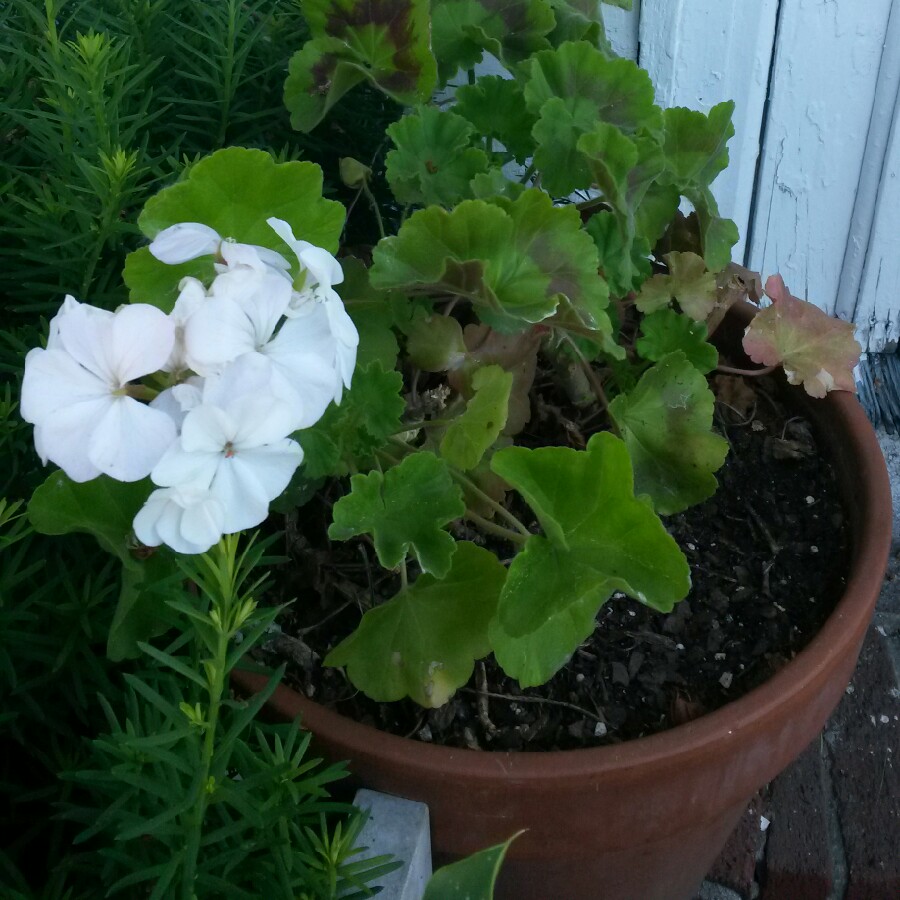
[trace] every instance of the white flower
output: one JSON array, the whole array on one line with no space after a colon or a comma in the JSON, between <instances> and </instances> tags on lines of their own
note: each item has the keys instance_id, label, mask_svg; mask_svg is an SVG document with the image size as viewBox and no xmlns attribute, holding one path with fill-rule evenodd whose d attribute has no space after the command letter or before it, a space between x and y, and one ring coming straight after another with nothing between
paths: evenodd
<instances>
[{"instance_id":1,"label":"white flower","mask_svg":"<svg viewBox=\"0 0 900 900\"><path fill-rule=\"evenodd\" d=\"M136 481L147 476L177 434L174 423L163 411L153 409L128 395L129 382L158 370L167 362L174 344L174 325L160 310L145 304L126 306L113 313L81 304L68 295L62 308L51 324L48 349L31 349L26 358L20 410L24 419L35 425L35 446L45 464L49 460L60 466L73 481L84 482L104 473L120 481Z\"/></svg>"},{"instance_id":2,"label":"white flower","mask_svg":"<svg viewBox=\"0 0 900 900\"><path fill-rule=\"evenodd\" d=\"M184 419L180 437L166 452L150 474L154 482L162 487L176 487L209 492L223 507L222 533L233 533L260 524L267 516L269 503L285 489L302 458L302 450L296 442L285 437L293 430L293 416L290 407L271 395L268 385L270 371L264 361L247 354L229 367L219 376L207 379L203 389L203 402L189 411Z\"/></svg>"},{"instance_id":3,"label":"white flower","mask_svg":"<svg viewBox=\"0 0 900 900\"><path fill-rule=\"evenodd\" d=\"M184 330L187 322L193 315L205 302L207 298L207 293L205 287L198 279L191 277L184 277L179 284L179 295L169 316L174 325L175 333L175 342L169 358L163 368L164 372L181 373L190 367L186 357L186 352L184 338Z\"/></svg>"},{"instance_id":4,"label":"white flower","mask_svg":"<svg viewBox=\"0 0 900 900\"><path fill-rule=\"evenodd\" d=\"M206 490L200 490L190 487L175 487L155 490L135 517L133 524L136 537L146 546L165 544L177 552L187 554L203 553L215 544L223 534L225 511L221 501Z\"/></svg>"},{"instance_id":5,"label":"white flower","mask_svg":"<svg viewBox=\"0 0 900 900\"><path fill-rule=\"evenodd\" d=\"M200 223L178 223L159 232L149 246L150 253L161 262L172 265L179 264L205 256L212 255L222 259L225 265L217 262L216 269L220 271L236 265L248 264L248 258L257 258L271 271L284 277L291 266L282 255L265 247L238 243L221 237L214 229Z\"/></svg>"}]
</instances>

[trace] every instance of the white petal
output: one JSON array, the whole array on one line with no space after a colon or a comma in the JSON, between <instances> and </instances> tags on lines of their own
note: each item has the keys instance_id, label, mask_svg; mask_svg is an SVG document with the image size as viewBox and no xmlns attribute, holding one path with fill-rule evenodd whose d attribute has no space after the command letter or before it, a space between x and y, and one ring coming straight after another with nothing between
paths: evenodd
<instances>
[{"instance_id":1,"label":"white petal","mask_svg":"<svg viewBox=\"0 0 900 900\"><path fill-rule=\"evenodd\" d=\"M40 454L57 465L74 481L83 482L91 480L101 474L101 470L89 458L90 439L98 421L113 402L112 398L105 398L77 403L59 410L40 424L36 440Z\"/></svg>"},{"instance_id":2,"label":"white petal","mask_svg":"<svg viewBox=\"0 0 900 900\"><path fill-rule=\"evenodd\" d=\"M187 541L197 546L207 549L218 542L224 531L225 512L219 500L207 492L204 492L204 500L185 507L181 520L180 529L181 536Z\"/></svg>"},{"instance_id":3,"label":"white petal","mask_svg":"<svg viewBox=\"0 0 900 900\"><path fill-rule=\"evenodd\" d=\"M163 487L179 487L184 489L205 490L209 487L222 457L221 452L186 452L177 440L166 452L152 470L151 477L154 483Z\"/></svg>"},{"instance_id":4,"label":"white petal","mask_svg":"<svg viewBox=\"0 0 900 900\"><path fill-rule=\"evenodd\" d=\"M182 263L203 256L217 253L222 238L211 227L198 223L180 223L164 229L154 238L149 247L151 254L161 262L172 265Z\"/></svg>"},{"instance_id":5,"label":"white petal","mask_svg":"<svg viewBox=\"0 0 900 900\"><path fill-rule=\"evenodd\" d=\"M290 405L273 396L243 396L234 401L229 407L229 412L238 426L233 439L234 446L239 450L271 444L283 440L294 431L294 412Z\"/></svg>"},{"instance_id":6,"label":"white petal","mask_svg":"<svg viewBox=\"0 0 900 900\"><path fill-rule=\"evenodd\" d=\"M71 295L66 295L62 305L54 318L50 322L46 349L61 349L59 342L59 325L61 318L81 304ZM107 316L112 315L105 311Z\"/></svg>"},{"instance_id":7,"label":"white petal","mask_svg":"<svg viewBox=\"0 0 900 900\"><path fill-rule=\"evenodd\" d=\"M115 314L112 327L112 342L111 355L116 375L120 385L160 370L169 358L175 344L175 323L158 308L145 304L134 304L121 307Z\"/></svg>"},{"instance_id":8,"label":"white petal","mask_svg":"<svg viewBox=\"0 0 900 900\"><path fill-rule=\"evenodd\" d=\"M220 374L206 378L203 389L203 401L228 411L235 401L246 395L256 398L267 395L271 391L272 364L268 357L256 352L250 352L239 357L224 368Z\"/></svg>"},{"instance_id":9,"label":"white petal","mask_svg":"<svg viewBox=\"0 0 900 900\"><path fill-rule=\"evenodd\" d=\"M137 538L147 546L157 546L163 542L179 553L195 554L204 552L217 542L222 533L221 526L223 511L218 501L211 497L208 491L194 491L175 488L165 488L153 492L135 518L133 525Z\"/></svg>"},{"instance_id":10,"label":"white petal","mask_svg":"<svg viewBox=\"0 0 900 900\"><path fill-rule=\"evenodd\" d=\"M96 424L89 442L88 455L91 462L102 472L117 480L128 482L137 481L149 475L166 450L176 439L176 427L171 418L160 410L154 409L128 397L118 397L113 399L105 413Z\"/></svg>"},{"instance_id":11,"label":"white petal","mask_svg":"<svg viewBox=\"0 0 900 900\"><path fill-rule=\"evenodd\" d=\"M233 419L221 408L204 403L190 411L186 417L182 427L181 445L187 453L204 452L223 452L227 443L234 442L237 426Z\"/></svg>"},{"instance_id":12,"label":"white petal","mask_svg":"<svg viewBox=\"0 0 900 900\"><path fill-rule=\"evenodd\" d=\"M60 347L87 370L102 379L114 389L122 385L115 384L116 377L112 354L112 336L114 315L91 307L86 304L78 304L59 317L57 341L54 346Z\"/></svg>"},{"instance_id":13,"label":"white petal","mask_svg":"<svg viewBox=\"0 0 900 900\"><path fill-rule=\"evenodd\" d=\"M299 444L292 440L286 439L269 445L240 451L235 458L243 465L249 468L263 489L268 501L274 500L284 491L302 460L303 454Z\"/></svg>"},{"instance_id":14,"label":"white petal","mask_svg":"<svg viewBox=\"0 0 900 900\"><path fill-rule=\"evenodd\" d=\"M240 356L256 349L252 324L238 304L226 298L211 298L194 313L184 327L185 356L190 367L200 375L214 375L230 362Z\"/></svg>"},{"instance_id":15,"label":"white petal","mask_svg":"<svg viewBox=\"0 0 900 900\"><path fill-rule=\"evenodd\" d=\"M343 281L343 271L339 263L332 255L322 248L311 245L297 254L301 264L312 276L316 284L325 287L330 287Z\"/></svg>"},{"instance_id":16,"label":"white petal","mask_svg":"<svg viewBox=\"0 0 900 900\"><path fill-rule=\"evenodd\" d=\"M54 415L57 411L84 401L99 400L110 396L110 386L101 378L82 367L67 353L60 349L45 350L34 347L26 356L20 403L20 413L27 422L37 424Z\"/></svg>"},{"instance_id":17,"label":"white petal","mask_svg":"<svg viewBox=\"0 0 900 900\"><path fill-rule=\"evenodd\" d=\"M218 277L210 288L213 296L229 299L242 309L252 328L254 349L259 350L270 340L282 316L290 302L292 289L289 281L281 276L266 272L262 274L246 268L240 268Z\"/></svg>"},{"instance_id":18,"label":"white petal","mask_svg":"<svg viewBox=\"0 0 900 900\"><path fill-rule=\"evenodd\" d=\"M238 454L224 461L218 468L210 489L213 496L220 500L225 510L224 533L232 533L256 526L265 520L268 514L269 498L265 489L253 471L253 466L244 464Z\"/></svg>"}]
</instances>

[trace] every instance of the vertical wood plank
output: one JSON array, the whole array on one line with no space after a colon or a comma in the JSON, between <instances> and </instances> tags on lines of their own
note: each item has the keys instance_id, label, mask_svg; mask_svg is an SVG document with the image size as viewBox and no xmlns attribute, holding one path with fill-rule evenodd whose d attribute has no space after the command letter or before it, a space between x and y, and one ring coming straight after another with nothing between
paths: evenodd
<instances>
[{"instance_id":1,"label":"vertical wood plank","mask_svg":"<svg viewBox=\"0 0 900 900\"><path fill-rule=\"evenodd\" d=\"M778 0L719 0L715 3L700 3L688 0L643 0L640 27L640 64L648 69L656 87L658 101L665 106L685 106L706 111L723 100L735 99L736 105L734 120L736 133L730 144L730 167L718 179L713 189L723 214L735 220L742 238L733 251L735 259L742 260L748 228L774 37Z\"/></svg>"},{"instance_id":2,"label":"vertical wood plank","mask_svg":"<svg viewBox=\"0 0 900 900\"><path fill-rule=\"evenodd\" d=\"M620 8L601 4L604 23L607 34L614 51L620 56L634 60L638 58L640 12L641 8L641 0L633 0L632 11L627 11Z\"/></svg>"},{"instance_id":3,"label":"vertical wood plank","mask_svg":"<svg viewBox=\"0 0 900 900\"><path fill-rule=\"evenodd\" d=\"M900 340L900 95L895 104L895 116L881 180L873 225L854 320L859 327L858 336L863 347L870 352L895 351Z\"/></svg>"},{"instance_id":4,"label":"vertical wood plank","mask_svg":"<svg viewBox=\"0 0 900 900\"><path fill-rule=\"evenodd\" d=\"M806 297L831 312L835 305L873 107L876 84L892 0L868 0L862 7L854 0L792 0L781 4L778 38L748 254L748 264L766 274L780 272L795 295Z\"/></svg>"}]
</instances>

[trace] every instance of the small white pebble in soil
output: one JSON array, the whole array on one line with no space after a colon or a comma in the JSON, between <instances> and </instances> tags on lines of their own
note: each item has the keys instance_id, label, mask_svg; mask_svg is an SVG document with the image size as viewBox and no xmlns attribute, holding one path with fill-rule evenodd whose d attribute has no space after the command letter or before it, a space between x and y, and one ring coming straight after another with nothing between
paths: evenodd
<instances>
[{"instance_id":1,"label":"small white pebble in soil","mask_svg":"<svg viewBox=\"0 0 900 900\"><path fill-rule=\"evenodd\" d=\"M615 592L613 595L613 599L618 600L624 599L625 598L625 594L621 592Z\"/></svg>"},{"instance_id":2,"label":"small white pebble in soil","mask_svg":"<svg viewBox=\"0 0 900 900\"><path fill-rule=\"evenodd\" d=\"M683 650L686 648L685 647L682 643L678 643L675 645L677 650Z\"/></svg>"},{"instance_id":3,"label":"small white pebble in soil","mask_svg":"<svg viewBox=\"0 0 900 900\"><path fill-rule=\"evenodd\" d=\"M877 625L876 630L881 636L886 637L886 631L883 625Z\"/></svg>"},{"instance_id":4,"label":"small white pebble in soil","mask_svg":"<svg viewBox=\"0 0 900 900\"><path fill-rule=\"evenodd\" d=\"M810 552L814 554L818 553L819 551L817 546L815 545L811 545L810 548Z\"/></svg>"},{"instance_id":5,"label":"small white pebble in soil","mask_svg":"<svg viewBox=\"0 0 900 900\"><path fill-rule=\"evenodd\" d=\"M730 672L726 672L722 674L719 680L720 683L725 690L729 689L732 683L733 679L733 674Z\"/></svg>"},{"instance_id":6,"label":"small white pebble in soil","mask_svg":"<svg viewBox=\"0 0 900 900\"><path fill-rule=\"evenodd\" d=\"M598 738L606 735L608 730L606 724L602 722L596 722L594 729L594 736Z\"/></svg>"},{"instance_id":7,"label":"small white pebble in soil","mask_svg":"<svg viewBox=\"0 0 900 900\"><path fill-rule=\"evenodd\" d=\"M771 823L769 819L764 816L760 816L760 831L765 832Z\"/></svg>"},{"instance_id":8,"label":"small white pebble in soil","mask_svg":"<svg viewBox=\"0 0 900 900\"><path fill-rule=\"evenodd\" d=\"M889 691L889 696L895 699L900 699L900 688L892 687Z\"/></svg>"},{"instance_id":9,"label":"small white pebble in soil","mask_svg":"<svg viewBox=\"0 0 900 900\"><path fill-rule=\"evenodd\" d=\"M686 545L689 550L694 551L696 548L694 544L692 543L687 543L687 545Z\"/></svg>"},{"instance_id":10,"label":"small white pebble in soil","mask_svg":"<svg viewBox=\"0 0 900 900\"><path fill-rule=\"evenodd\" d=\"M629 616L634 617L636 616L636 611L634 610L629 609L628 612Z\"/></svg>"},{"instance_id":11,"label":"small white pebble in soil","mask_svg":"<svg viewBox=\"0 0 900 900\"><path fill-rule=\"evenodd\" d=\"M876 723L876 719L874 715L870 715L869 717L872 724L873 725L877 724Z\"/></svg>"},{"instance_id":12,"label":"small white pebble in soil","mask_svg":"<svg viewBox=\"0 0 900 900\"><path fill-rule=\"evenodd\" d=\"M854 686L851 684L846 687L845 692L845 693L849 695L854 694L855 690Z\"/></svg>"},{"instance_id":13,"label":"small white pebble in soil","mask_svg":"<svg viewBox=\"0 0 900 900\"><path fill-rule=\"evenodd\" d=\"M887 724L890 722L890 718L886 715L882 715L878 718L880 718L880 722L883 724Z\"/></svg>"},{"instance_id":14,"label":"small white pebble in soil","mask_svg":"<svg viewBox=\"0 0 900 900\"><path fill-rule=\"evenodd\" d=\"M576 682L578 683L582 683L585 679L585 677L583 673L577 673L575 677Z\"/></svg>"},{"instance_id":15,"label":"small white pebble in soil","mask_svg":"<svg viewBox=\"0 0 900 900\"><path fill-rule=\"evenodd\" d=\"M726 654L722 652L720 652L715 654L714 658L718 661L725 660L726 658Z\"/></svg>"},{"instance_id":16,"label":"small white pebble in soil","mask_svg":"<svg viewBox=\"0 0 900 900\"><path fill-rule=\"evenodd\" d=\"M809 495L805 498L806 504L811 505L815 503L815 499L813 496Z\"/></svg>"},{"instance_id":17,"label":"small white pebble in soil","mask_svg":"<svg viewBox=\"0 0 900 900\"><path fill-rule=\"evenodd\" d=\"M765 425L758 420L754 420L751 425L752 430L756 432L765 431Z\"/></svg>"},{"instance_id":18,"label":"small white pebble in soil","mask_svg":"<svg viewBox=\"0 0 900 900\"><path fill-rule=\"evenodd\" d=\"M419 736L422 741L429 742L433 741L433 735L429 725L425 725L419 732Z\"/></svg>"}]
</instances>

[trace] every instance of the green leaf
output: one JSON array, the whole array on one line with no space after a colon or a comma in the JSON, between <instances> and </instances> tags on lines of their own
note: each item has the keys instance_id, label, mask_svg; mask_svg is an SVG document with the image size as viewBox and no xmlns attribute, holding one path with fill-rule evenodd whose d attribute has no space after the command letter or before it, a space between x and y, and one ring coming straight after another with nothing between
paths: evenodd
<instances>
[{"instance_id":1,"label":"green leaf","mask_svg":"<svg viewBox=\"0 0 900 900\"><path fill-rule=\"evenodd\" d=\"M718 271L730 262L732 248L739 238L737 227L734 223L719 216L717 203L709 188L717 176L727 167L729 159L727 143L734 134L734 128L731 120L735 106L733 100L719 104L711 109L708 115L684 108L672 108L665 111L665 148L668 182L676 187L694 206L700 223L704 257L711 271Z\"/></svg>"},{"instance_id":2,"label":"green leaf","mask_svg":"<svg viewBox=\"0 0 900 900\"><path fill-rule=\"evenodd\" d=\"M170 625L165 602L169 595L168 588L181 580L181 573L171 553L163 549L155 552L144 560L134 560L131 565L123 567L121 590L107 640L107 656L115 662L140 656L140 644L164 633Z\"/></svg>"},{"instance_id":3,"label":"green leaf","mask_svg":"<svg viewBox=\"0 0 900 900\"><path fill-rule=\"evenodd\" d=\"M715 307L718 296L716 275L708 271L705 260L693 253L672 251L664 257L669 269L669 275L655 275L642 286L636 305L641 312L650 313L667 307L672 298L676 299L683 312L696 321L701 322L706 320Z\"/></svg>"},{"instance_id":4,"label":"green leaf","mask_svg":"<svg viewBox=\"0 0 900 900\"><path fill-rule=\"evenodd\" d=\"M557 47L567 41L586 41L602 50L608 55L612 55L611 47L608 41L599 3L594 0L549 0L557 25L548 37L552 46Z\"/></svg>"},{"instance_id":5,"label":"green leaf","mask_svg":"<svg viewBox=\"0 0 900 900\"><path fill-rule=\"evenodd\" d=\"M375 249L371 278L376 287L436 291L471 299L481 320L497 330L509 333L521 330L529 323L539 322L553 314L562 294L584 315L585 321L601 330L611 330L604 311L608 301L606 285L597 273L596 248L581 228L579 215L575 207L554 207L550 196L539 190L527 190L513 202L500 197L492 204L480 200L465 201L450 212L434 207L418 211L405 222L397 235L382 240Z\"/></svg>"},{"instance_id":6,"label":"green leaf","mask_svg":"<svg viewBox=\"0 0 900 900\"><path fill-rule=\"evenodd\" d=\"M619 590L661 611L667 611L687 593L690 583L687 562L646 500L634 497L631 464L625 443L606 432L593 435L584 452L556 446L532 450L516 446L496 452L491 468L522 495L536 515L546 536L529 537L524 550L513 560L498 611L500 625L505 633L517 638L534 632L575 604L592 604L595 612L612 591ZM546 639L564 643L561 628L550 628ZM571 653L575 646L558 647L560 659Z\"/></svg>"},{"instance_id":7,"label":"green leaf","mask_svg":"<svg viewBox=\"0 0 900 900\"><path fill-rule=\"evenodd\" d=\"M422 900L492 900L497 877L506 854L511 844L522 832L518 832L503 843L475 853L457 862L440 868L431 878L426 887Z\"/></svg>"},{"instance_id":8,"label":"green leaf","mask_svg":"<svg viewBox=\"0 0 900 900\"><path fill-rule=\"evenodd\" d=\"M527 108L521 86L517 81L495 76L480 76L474 85L461 85L456 92L457 102L453 110L472 123L479 134L495 138L521 163L533 155L535 146L532 130L537 119Z\"/></svg>"},{"instance_id":9,"label":"green leaf","mask_svg":"<svg viewBox=\"0 0 900 900\"><path fill-rule=\"evenodd\" d=\"M346 666L349 680L372 699L389 702L409 696L422 706L436 708L444 704L454 692L470 678L476 660L491 652L487 632L507 572L493 554L468 542L460 542L444 579L440 581L428 574L421 575L414 584L386 603L366 612L358 629L327 655L325 666Z\"/></svg>"},{"instance_id":10,"label":"green leaf","mask_svg":"<svg viewBox=\"0 0 900 900\"><path fill-rule=\"evenodd\" d=\"M373 462L375 451L383 447L391 436L401 431L401 418L405 409L405 402L401 394L403 383L402 375L396 371L385 372L377 360L364 369L356 369L350 390L344 393L340 405L331 405L320 420L312 427L296 433L296 437L304 452L304 459L301 471L307 479L313 480L369 467Z\"/></svg>"},{"instance_id":11,"label":"green leaf","mask_svg":"<svg viewBox=\"0 0 900 900\"><path fill-rule=\"evenodd\" d=\"M364 369L374 362L378 362L386 372L395 368L399 349L394 331L405 319L405 314L409 305L405 298L379 291L370 284L369 271L363 263L354 257L345 257L339 260L345 277L338 290L346 309L358 331L360 337L356 365L357 369Z\"/></svg>"},{"instance_id":12,"label":"green leaf","mask_svg":"<svg viewBox=\"0 0 900 900\"><path fill-rule=\"evenodd\" d=\"M436 66L429 44L429 0L372 0L363 4L352 0L306 0L303 9L313 39L291 58L284 92L293 127L304 132L312 130L326 114L352 87L366 80L404 106L428 100L435 86Z\"/></svg>"},{"instance_id":13,"label":"green leaf","mask_svg":"<svg viewBox=\"0 0 900 900\"><path fill-rule=\"evenodd\" d=\"M711 371L718 365L718 350L707 342L708 331L705 323L693 321L688 317L669 309L661 309L644 317L641 323L642 336L636 341L636 349L643 358L652 361L659 361L672 352L681 351L692 365L703 375Z\"/></svg>"},{"instance_id":14,"label":"green leaf","mask_svg":"<svg viewBox=\"0 0 900 900\"><path fill-rule=\"evenodd\" d=\"M28 517L35 530L44 534L57 535L78 532L92 534L103 548L120 559L126 567L139 568L139 561L130 553L134 545L132 522L154 487L147 478L139 482L123 483L104 475L87 482L73 482L62 470L53 473L36 489L28 506Z\"/></svg>"},{"instance_id":15,"label":"green leaf","mask_svg":"<svg viewBox=\"0 0 900 900\"><path fill-rule=\"evenodd\" d=\"M473 469L477 466L486 452L498 438L506 425L513 379L513 375L496 364L477 369L472 378L473 396L468 402L465 411L449 425L440 446L441 455L449 464L465 471Z\"/></svg>"},{"instance_id":16,"label":"green leaf","mask_svg":"<svg viewBox=\"0 0 900 900\"><path fill-rule=\"evenodd\" d=\"M199 222L212 228L222 236L270 248L292 258L292 253L265 221L270 217L284 219L291 225L297 238L336 253L345 215L342 204L322 198L322 172L318 165L303 161L278 163L265 151L233 147L218 151L196 163L189 171L187 178L161 191L148 201L137 221L142 231L150 239L170 225L185 222ZM185 274L212 274L212 260L198 260L179 266L169 266L152 257L146 247L129 256L124 274L134 302L152 302L164 309L171 307L177 294L178 283Z\"/></svg>"},{"instance_id":17,"label":"green leaf","mask_svg":"<svg viewBox=\"0 0 900 900\"><path fill-rule=\"evenodd\" d=\"M476 199L493 200L500 196L514 201L528 189L524 185L516 181L511 181L505 174L502 168L496 167L490 167L486 173L479 173L472 179L471 186L472 195Z\"/></svg>"},{"instance_id":18,"label":"green leaf","mask_svg":"<svg viewBox=\"0 0 900 900\"><path fill-rule=\"evenodd\" d=\"M442 372L458 366L467 353L462 328L454 317L435 314L423 314L414 317L406 329L407 341L407 356L414 365L428 372Z\"/></svg>"},{"instance_id":19,"label":"green leaf","mask_svg":"<svg viewBox=\"0 0 900 900\"><path fill-rule=\"evenodd\" d=\"M388 128L387 132L397 149L389 151L386 160L386 176L396 199L401 203L409 205L432 205L451 206L463 199L471 198L470 182L477 174L487 172L488 158L484 151L470 146L474 131L469 121L453 112L440 110L433 107L419 107L414 114L404 116Z\"/></svg>"},{"instance_id":20,"label":"green leaf","mask_svg":"<svg viewBox=\"0 0 900 900\"><path fill-rule=\"evenodd\" d=\"M532 131L538 145L533 159L543 175L545 185L549 191L563 196L591 184L591 174L588 164L577 148L579 139L602 123L615 126L627 135L643 130L653 135L662 131L662 114L654 102L654 90L648 74L632 61L608 56L587 42L564 42L558 49L539 52L530 61L530 70L524 93L528 109L540 118Z\"/></svg>"},{"instance_id":21,"label":"green leaf","mask_svg":"<svg viewBox=\"0 0 900 900\"><path fill-rule=\"evenodd\" d=\"M443 578L450 569L456 542L443 526L464 515L465 507L459 487L454 483L444 462L431 453L422 451L409 456L383 474L379 471L351 477L351 492L338 500L333 509L334 520L327 533L334 540L345 540L360 534L371 534L380 563L386 568L396 568L412 550L424 572Z\"/></svg>"},{"instance_id":22,"label":"green leaf","mask_svg":"<svg viewBox=\"0 0 900 900\"><path fill-rule=\"evenodd\" d=\"M555 22L552 10L547 0L451 0L435 0L432 11L432 41L441 84L445 84L460 69L471 69L481 61L485 50L491 53L508 66L527 58L535 51L550 46L545 36L553 30Z\"/></svg>"},{"instance_id":23,"label":"green leaf","mask_svg":"<svg viewBox=\"0 0 900 900\"><path fill-rule=\"evenodd\" d=\"M599 265L609 285L609 290L614 296L623 297L638 289L651 274L652 268L649 259L651 248L645 237L636 237L630 241L622 229L619 221L613 213L604 210L591 217L584 230L593 240L598 251Z\"/></svg>"},{"instance_id":24,"label":"green leaf","mask_svg":"<svg viewBox=\"0 0 900 900\"><path fill-rule=\"evenodd\" d=\"M644 374L634 390L610 402L609 412L621 432L634 464L636 491L649 495L658 511L665 515L679 512L712 496L718 486L714 474L724 462L728 448L727 440L711 432L714 400L705 379L680 351L667 355Z\"/></svg>"}]
</instances>

